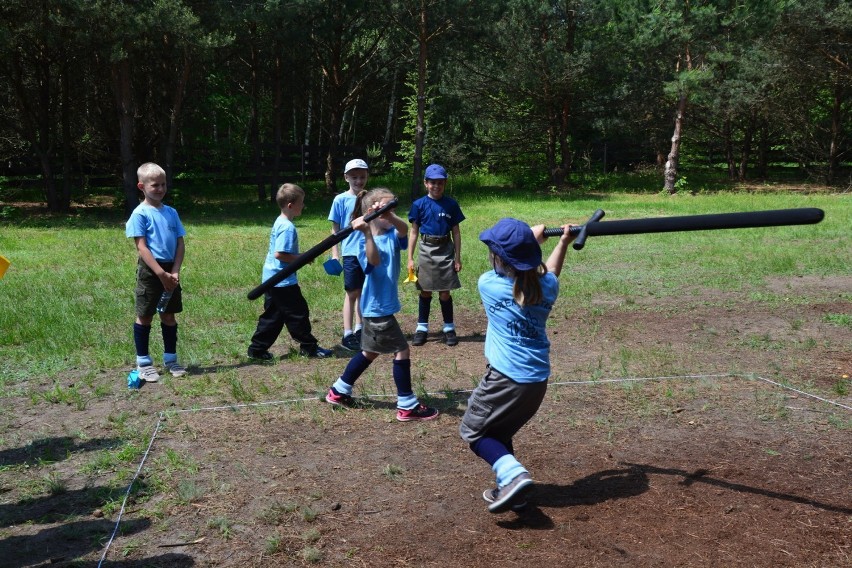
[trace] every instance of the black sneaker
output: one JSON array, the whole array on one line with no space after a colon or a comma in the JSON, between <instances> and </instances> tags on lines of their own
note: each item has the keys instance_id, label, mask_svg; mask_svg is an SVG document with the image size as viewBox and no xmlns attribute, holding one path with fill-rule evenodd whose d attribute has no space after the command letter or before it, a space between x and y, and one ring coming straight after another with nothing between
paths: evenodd
<instances>
[{"instance_id":1,"label":"black sneaker","mask_svg":"<svg viewBox=\"0 0 852 568\"><path fill-rule=\"evenodd\" d=\"M249 359L260 361L271 361L274 359L274 355L267 350L261 351L256 351L249 348L247 352L247 355Z\"/></svg>"},{"instance_id":2,"label":"black sneaker","mask_svg":"<svg viewBox=\"0 0 852 568\"><path fill-rule=\"evenodd\" d=\"M318 346L314 350L300 349L300 355L305 356L309 358L316 358L321 359L330 358L334 356L334 352L331 350L322 348Z\"/></svg>"},{"instance_id":3,"label":"black sneaker","mask_svg":"<svg viewBox=\"0 0 852 568\"><path fill-rule=\"evenodd\" d=\"M488 508L489 512L496 513L503 512L510 509L514 506L526 501L525 496L532 488L534 484L528 473L521 473L505 486L496 490L492 495L494 500L490 504Z\"/></svg>"},{"instance_id":4,"label":"black sneaker","mask_svg":"<svg viewBox=\"0 0 852 568\"><path fill-rule=\"evenodd\" d=\"M360 339L353 333L342 338L341 345L346 349L352 351L356 351L360 350Z\"/></svg>"},{"instance_id":5,"label":"black sneaker","mask_svg":"<svg viewBox=\"0 0 852 568\"><path fill-rule=\"evenodd\" d=\"M457 345L459 341L456 332L453 330L449 330L444 332L444 336L446 345L451 347Z\"/></svg>"},{"instance_id":6,"label":"black sneaker","mask_svg":"<svg viewBox=\"0 0 852 568\"><path fill-rule=\"evenodd\" d=\"M403 422L408 421L420 421L431 420L438 417L439 413L438 410L433 408L428 407L422 404L420 404L412 409L405 410L403 409L398 409L396 420Z\"/></svg>"},{"instance_id":7,"label":"black sneaker","mask_svg":"<svg viewBox=\"0 0 852 568\"><path fill-rule=\"evenodd\" d=\"M425 344L427 340L428 333L425 331L416 331L413 337L411 344L414 346L421 346Z\"/></svg>"}]
</instances>

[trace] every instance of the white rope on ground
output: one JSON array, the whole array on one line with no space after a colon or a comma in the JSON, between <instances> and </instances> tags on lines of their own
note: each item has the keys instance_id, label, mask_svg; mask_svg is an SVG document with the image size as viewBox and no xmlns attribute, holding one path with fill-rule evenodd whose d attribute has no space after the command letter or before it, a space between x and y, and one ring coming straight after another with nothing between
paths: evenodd
<instances>
[{"instance_id":1,"label":"white rope on ground","mask_svg":"<svg viewBox=\"0 0 852 568\"><path fill-rule=\"evenodd\" d=\"M804 396L812 398L816 400L843 408L852 412L852 406L849 406L836 401L829 400L807 392L777 382L757 375L753 377L781 388L793 391Z\"/></svg>"},{"instance_id":2,"label":"white rope on ground","mask_svg":"<svg viewBox=\"0 0 852 568\"><path fill-rule=\"evenodd\" d=\"M151 449L160 427L163 414L160 413L155 427L149 443L136 471L134 476L127 488L113 531L105 547L97 567L99 568L103 564L109 549L116 536L131 490L138 477Z\"/></svg>"},{"instance_id":3,"label":"white rope on ground","mask_svg":"<svg viewBox=\"0 0 852 568\"><path fill-rule=\"evenodd\" d=\"M732 373L722 374L703 374L650 377L634 377L599 379L580 381L563 381L550 383L550 386L566 386L637 382L660 380L678 380L713 379L730 377L748 380L754 378L784 389L792 391L804 396L851 411L852 407L844 404L821 397L757 375L748 375ZM132 487L139 475L151 449L165 415L165 411L161 411L158 415L158 419L155 428L148 445L134 476L128 487L111 536L104 549L98 567L102 565L117 533ZM206 411L234 410L234 409L299 403L314 400L322 400L321 396L314 396L301 398L255 403L249 403L175 410L169 412L180 413L190 413ZM472 393L474 389L463 389L450 391L446 390L426 393L427 397L441 394L459 394ZM388 395L375 394L371 395L363 395L362 398L387 398L397 395Z\"/></svg>"}]
</instances>

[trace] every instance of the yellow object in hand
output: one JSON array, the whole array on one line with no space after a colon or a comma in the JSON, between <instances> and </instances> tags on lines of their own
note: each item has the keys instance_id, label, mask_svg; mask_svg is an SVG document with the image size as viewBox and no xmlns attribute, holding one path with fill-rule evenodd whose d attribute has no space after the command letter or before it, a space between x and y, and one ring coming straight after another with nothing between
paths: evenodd
<instances>
[{"instance_id":1,"label":"yellow object in hand","mask_svg":"<svg viewBox=\"0 0 852 568\"><path fill-rule=\"evenodd\" d=\"M415 283L417 282L417 278L416 276L413 268L409 268L407 277L404 281L404 283Z\"/></svg>"}]
</instances>

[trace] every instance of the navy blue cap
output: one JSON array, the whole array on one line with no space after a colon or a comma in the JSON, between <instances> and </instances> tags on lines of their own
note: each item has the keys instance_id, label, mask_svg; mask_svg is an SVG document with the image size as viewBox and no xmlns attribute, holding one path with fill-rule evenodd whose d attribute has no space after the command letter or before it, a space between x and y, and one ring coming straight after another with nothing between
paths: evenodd
<instances>
[{"instance_id":1,"label":"navy blue cap","mask_svg":"<svg viewBox=\"0 0 852 568\"><path fill-rule=\"evenodd\" d=\"M542 253L541 248L530 227L524 222L511 218L503 218L492 227L483 231L479 236L480 240L488 246L491 251L509 265L518 270L531 270L537 268L542 262Z\"/></svg>"},{"instance_id":2,"label":"navy blue cap","mask_svg":"<svg viewBox=\"0 0 852 568\"><path fill-rule=\"evenodd\" d=\"M447 179L447 174L446 170L443 166L436 164L432 164L426 167L424 179Z\"/></svg>"}]
</instances>

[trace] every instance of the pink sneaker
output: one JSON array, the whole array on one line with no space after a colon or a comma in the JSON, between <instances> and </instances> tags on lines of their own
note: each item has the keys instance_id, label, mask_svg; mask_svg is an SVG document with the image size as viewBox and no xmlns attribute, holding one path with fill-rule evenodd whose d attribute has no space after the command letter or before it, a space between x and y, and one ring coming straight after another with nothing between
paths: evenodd
<instances>
[{"instance_id":1,"label":"pink sneaker","mask_svg":"<svg viewBox=\"0 0 852 568\"><path fill-rule=\"evenodd\" d=\"M439 414L438 410L433 408L428 407L420 403L418 406L408 410L398 409L397 416L397 420L402 422L409 421L420 421L431 420L437 417Z\"/></svg>"}]
</instances>

